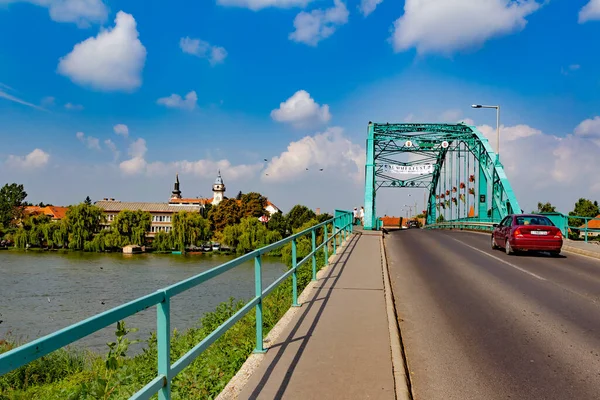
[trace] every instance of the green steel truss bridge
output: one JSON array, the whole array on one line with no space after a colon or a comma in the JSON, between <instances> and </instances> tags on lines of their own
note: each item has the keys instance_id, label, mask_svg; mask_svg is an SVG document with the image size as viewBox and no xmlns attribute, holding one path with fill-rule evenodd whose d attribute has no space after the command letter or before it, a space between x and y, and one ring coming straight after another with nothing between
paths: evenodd
<instances>
[{"instance_id":1,"label":"green steel truss bridge","mask_svg":"<svg viewBox=\"0 0 600 400\"><path fill-rule=\"evenodd\" d=\"M410 123L369 123L366 150L365 183L365 217L364 228L368 230L377 229L376 198L378 191L383 188L418 189L427 191L426 221L428 226L440 221L466 220L496 222L513 212L522 212L498 156L491 147L487 139L475 127L462 124Z\"/></svg>"}]
</instances>

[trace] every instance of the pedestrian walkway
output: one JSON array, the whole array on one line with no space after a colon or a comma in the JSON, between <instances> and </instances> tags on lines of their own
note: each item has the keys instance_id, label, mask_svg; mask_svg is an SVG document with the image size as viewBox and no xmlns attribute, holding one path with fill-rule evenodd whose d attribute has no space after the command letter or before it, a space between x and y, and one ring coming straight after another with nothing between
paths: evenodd
<instances>
[{"instance_id":1,"label":"pedestrian walkway","mask_svg":"<svg viewBox=\"0 0 600 400\"><path fill-rule=\"evenodd\" d=\"M296 314L270 346L268 351L240 393L238 399L395 399L390 336L386 308L382 268L381 241L380 235L354 234L336 260L332 262L302 305L301 311Z\"/></svg>"},{"instance_id":2,"label":"pedestrian walkway","mask_svg":"<svg viewBox=\"0 0 600 400\"><path fill-rule=\"evenodd\" d=\"M563 251L565 251L600 259L600 242L596 241L591 241L587 242L581 241L577 241L568 239L563 242Z\"/></svg>"}]
</instances>

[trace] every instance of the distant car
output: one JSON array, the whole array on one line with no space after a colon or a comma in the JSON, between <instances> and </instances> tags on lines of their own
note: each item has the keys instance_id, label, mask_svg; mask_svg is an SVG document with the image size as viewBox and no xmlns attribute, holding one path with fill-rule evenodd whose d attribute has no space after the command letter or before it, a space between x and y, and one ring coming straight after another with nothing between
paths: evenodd
<instances>
[{"instance_id":1,"label":"distant car","mask_svg":"<svg viewBox=\"0 0 600 400\"><path fill-rule=\"evenodd\" d=\"M419 225L417 221L409 221L407 225L407 226L409 229L412 228L419 228Z\"/></svg>"},{"instance_id":2,"label":"distant car","mask_svg":"<svg viewBox=\"0 0 600 400\"><path fill-rule=\"evenodd\" d=\"M544 251L556 256L560 254L563 243L563 237L561 231L554 225L550 219L542 215L526 214L508 215L498 224L494 224L494 227L491 238L491 245L493 249L504 248L506 253L510 255L520 251Z\"/></svg>"}]
</instances>

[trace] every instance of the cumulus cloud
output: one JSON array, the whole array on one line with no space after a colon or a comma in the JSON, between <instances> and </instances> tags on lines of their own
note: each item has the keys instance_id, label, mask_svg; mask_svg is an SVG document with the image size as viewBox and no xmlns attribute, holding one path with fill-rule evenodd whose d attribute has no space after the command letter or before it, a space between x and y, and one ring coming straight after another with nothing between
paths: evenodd
<instances>
[{"instance_id":1,"label":"cumulus cloud","mask_svg":"<svg viewBox=\"0 0 600 400\"><path fill-rule=\"evenodd\" d=\"M354 143L343 134L343 129L338 127L332 127L321 133L317 133L313 136L307 136L297 141L290 143L286 151L275 157L268 163L263 180L273 182L279 182L299 178L302 174L306 174L306 169L333 169L352 178L357 182L362 182L364 178L365 152L363 147Z\"/></svg>"},{"instance_id":2,"label":"cumulus cloud","mask_svg":"<svg viewBox=\"0 0 600 400\"><path fill-rule=\"evenodd\" d=\"M590 0L585 6L580 9L578 16L578 20L579 24L595 20L600 20L600 0Z\"/></svg>"},{"instance_id":3,"label":"cumulus cloud","mask_svg":"<svg viewBox=\"0 0 600 400\"><path fill-rule=\"evenodd\" d=\"M120 163L119 166L122 172L127 175L133 175L142 173L146 167L147 163L144 158L147 151L146 142L143 138L139 138L131 143L129 147L128 153L131 157L131 158Z\"/></svg>"},{"instance_id":4,"label":"cumulus cloud","mask_svg":"<svg viewBox=\"0 0 600 400\"><path fill-rule=\"evenodd\" d=\"M71 52L60 59L57 72L68 77L77 84L104 91L131 91L140 87L142 83L142 72L146 57L146 49L138 38L139 34L136 26L136 22L132 15L119 11L116 16L114 28L102 29L96 37L91 37L80 43L76 44Z\"/></svg>"},{"instance_id":5,"label":"cumulus cloud","mask_svg":"<svg viewBox=\"0 0 600 400\"><path fill-rule=\"evenodd\" d=\"M101 150L99 139L91 136L87 136L82 132L77 132L76 135L77 139L84 143L88 148L97 150Z\"/></svg>"},{"instance_id":6,"label":"cumulus cloud","mask_svg":"<svg viewBox=\"0 0 600 400\"><path fill-rule=\"evenodd\" d=\"M600 116L596 116L596 117L582 121L574 130L575 135L580 137L589 138L594 140L600 144Z\"/></svg>"},{"instance_id":7,"label":"cumulus cloud","mask_svg":"<svg viewBox=\"0 0 600 400\"><path fill-rule=\"evenodd\" d=\"M233 6L247 8L256 11L262 9L271 7L276 8L281 8L304 7L308 4L314 0L217 0L217 4L224 6Z\"/></svg>"},{"instance_id":8,"label":"cumulus cloud","mask_svg":"<svg viewBox=\"0 0 600 400\"><path fill-rule=\"evenodd\" d=\"M126 137L128 137L129 133L129 130L127 125L123 124L118 124L113 127L113 129L115 134L120 135Z\"/></svg>"},{"instance_id":9,"label":"cumulus cloud","mask_svg":"<svg viewBox=\"0 0 600 400\"><path fill-rule=\"evenodd\" d=\"M449 53L463 49L482 45L486 41L491 38L509 34L524 29L527 23L526 17L533 13L540 8L540 4L533 0L523 0L519 2L508 0L405 0L404 15L395 21L392 37L392 41L395 51L399 52L415 47L419 54L432 53Z\"/></svg>"},{"instance_id":10,"label":"cumulus cloud","mask_svg":"<svg viewBox=\"0 0 600 400\"><path fill-rule=\"evenodd\" d=\"M372 13L376 8L383 0L361 0L361 3L359 7L361 12L365 17Z\"/></svg>"},{"instance_id":11,"label":"cumulus cloud","mask_svg":"<svg viewBox=\"0 0 600 400\"><path fill-rule=\"evenodd\" d=\"M48 8L51 19L57 22L64 22L75 23L78 27L83 28L89 27L91 23L102 23L106 20L108 13L108 9L102 0L0 0L0 4L5 3L9 3L25 2Z\"/></svg>"},{"instance_id":12,"label":"cumulus cloud","mask_svg":"<svg viewBox=\"0 0 600 400\"><path fill-rule=\"evenodd\" d=\"M191 91L183 98L177 94L172 94L167 97L160 98L157 100L157 104L162 105L169 108L178 108L188 110L192 110L196 107L197 103L197 95L195 91Z\"/></svg>"},{"instance_id":13,"label":"cumulus cloud","mask_svg":"<svg viewBox=\"0 0 600 400\"><path fill-rule=\"evenodd\" d=\"M144 173L149 176L162 176L176 172L192 174L201 177L214 174L219 170L227 171L227 179L234 180L247 179L256 175L263 167L263 163L234 165L228 160L224 159L217 161L203 159L194 161L180 160L168 162L157 161L151 162L146 161L145 157L147 150L146 141L141 138L130 144L129 151L130 159L122 162L119 165L121 171L126 175L135 175Z\"/></svg>"},{"instance_id":14,"label":"cumulus cloud","mask_svg":"<svg viewBox=\"0 0 600 400\"><path fill-rule=\"evenodd\" d=\"M50 156L49 154L38 148L36 148L30 153L24 156L9 155L6 161L6 163L9 167L17 169L33 169L40 168L46 166L49 160Z\"/></svg>"},{"instance_id":15,"label":"cumulus cloud","mask_svg":"<svg viewBox=\"0 0 600 400\"><path fill-rule=\"evenodd\" d=\"M109 150L113 153L114 158L115 162L119 157L120 153L118 150L116 145L112 140L108 139L104 141L104 143Z\"/></svg>"},{"instance_id":16,"label":"cumulus cloud","mask_svg":"<svg viewBox=\"0 0 600 400\"><path fill-rule=\"evenodd\" d=\"M84 109L85 108L81 105L70 103L66 103L64 107L65 107L65 109L73 111L79 111Z\"/></svg>"},{"instance_id":17,"label":"cumulus cloud","mask_svg":"<svg viewBox=\"0 0 600 400\"><path fill-rule=\"evenodd\" d=\"M295 31L290 34L288 39L312 46L316 46L320 41L332 35L338 27L347 23L349 14L345 4L340 0L334 0L334 7L327 9L317 9L310 12L301 12L294 18L294 25Z\"/></svg>"},{"instance_id":18,"label":"cumulus cloud","mask_svg":"<svg viewBox=\"0 0 600 400\"><path fill-rule=\"evenodd\" d=\"M224 62L224 61L228 54L226 50L222 47L212 45L205 41L199 39L195 39L188 37L180 38L180 48L185 53L194 55L200 58L204 58L208 59L209 63L214 66L215 65Z\"/></svg>"},{"instance_id":19,"label":"cumulus cloud","mask_svg":"<svg viewBox=\"0 0 600 400\"><path fill-rule=\"evenodd\" d=\"M297 127L301 127L310 126L317 123L327 123L331 118L328 105L321 106L315 101L306 90L299 90L284 102L280 103L280 107L271 111L271 116L274 121L289 123Z\"/></svg>"}]
</instances>

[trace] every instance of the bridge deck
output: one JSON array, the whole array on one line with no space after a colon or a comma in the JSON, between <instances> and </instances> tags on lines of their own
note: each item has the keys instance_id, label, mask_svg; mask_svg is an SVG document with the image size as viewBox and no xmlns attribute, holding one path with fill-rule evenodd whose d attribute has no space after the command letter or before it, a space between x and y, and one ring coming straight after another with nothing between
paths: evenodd
<instances>
[{"instance_id":1,"label":"bridge deck","mask_svg":"<svg viewBox=\"0 0 600 400\"><path fill-rule=\"evenodd\" d=\"M256 398L349 399L395 399L388 323L384 295L379 232L379 236L356 234L351 238L338 257L325 272L298 312L273 343L241 392L239 399Z\"/></svg>"}]
</instances>

